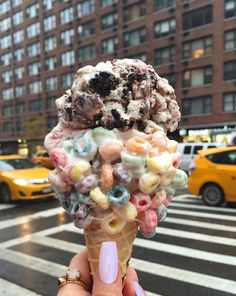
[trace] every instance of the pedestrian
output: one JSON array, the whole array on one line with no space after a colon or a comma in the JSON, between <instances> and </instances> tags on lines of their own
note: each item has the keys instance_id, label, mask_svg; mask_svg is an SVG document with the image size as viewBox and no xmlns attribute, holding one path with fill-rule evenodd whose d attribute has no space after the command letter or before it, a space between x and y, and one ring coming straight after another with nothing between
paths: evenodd
<instances>
[{"instance_id":1,"label":"pedestrian","mask_svg":"<svg viewBox=\"0 0 236 296\"><path fill-rule=\"evenodd\" d=\"M129 296L145 296L145 293L139 284L137 275L135 271L132 267L128 267L124 282L122 282L122 278L118 264L117 247L115 242L104 242L101 247L99 259L99 266L97 271L92 280L88 259L88 255L86 249L80 252L72 258L65 276L59 279L59 291L57 296Z\"/></svg>"}]
</instances>

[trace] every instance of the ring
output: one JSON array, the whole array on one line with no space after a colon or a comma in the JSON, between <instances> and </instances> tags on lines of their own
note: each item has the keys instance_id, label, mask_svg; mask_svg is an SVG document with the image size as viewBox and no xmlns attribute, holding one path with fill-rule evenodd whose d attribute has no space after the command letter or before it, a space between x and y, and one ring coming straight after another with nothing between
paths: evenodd
<instances>
[{"instance_id":1,"label":"ring","mask_svg":"<svg viewBox=\"0 0 236 296\"><path fill-rule=\"evenodd\" d=\"M90 291L90 286L87 282L85 278L82 277L80 271L77 270L73 268L74 269L70 269L68 268L65 275L61 277L58 278L58 287L59 289L69 283L76 284L82 286L86 291Z\"/></svg>"}]
</instances>

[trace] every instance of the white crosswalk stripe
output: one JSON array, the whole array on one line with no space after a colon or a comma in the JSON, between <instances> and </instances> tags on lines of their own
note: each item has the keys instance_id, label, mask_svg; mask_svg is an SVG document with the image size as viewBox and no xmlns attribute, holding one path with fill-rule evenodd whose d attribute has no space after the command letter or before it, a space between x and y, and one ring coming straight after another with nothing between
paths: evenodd
<instances>
[{"instance_id":1,"label":"white crosswalk stripe","mask_svg":"<svg viewBox=\"0 0 236 296\"><path fill-rule=\"evenodd\" d=\"M235 273L236 257L233 250L236 246L236 214L236 209L205 207L201 202L193 203L193 197L188 195L181 195L172 202L168 211L169 215L165 223L161 223L157 228L157 237L153 240L147 240L140 237L136 238L134 244L134 255L130 262L142 275L165 279L170 282L186 284L195 289L207 289L208 295L215 295L216 290L223 296L234 295L236 290L236 283L231 272ZM74 227L73 222L67 223L35 231L20 237L16 237L0 242L0 259L33 271L57 277L63 274L67 264L49 260L41 254L41 250L51 250L52 258L54 251L59 254L68 250L71 256L85 247L76 241L67 241L66 237L73 235L81 236L83 231ZM0 231L7 231L9 227L25 225L41 219L46 220L55 216L63 217L65 211L59 207L37 212L21 217L17 217L0 222ZM20 286L5 279L0 279L0 295L44 296L35 291ZM151 292L147 291L147 296L158 296L165 295L165 289L159 281L155 286L160 287L161 293L156 295L151 287ZM157 258L146 260L138 253L142 250L145 254L149 253L154 255L158 252ZM227 272L220 275L217 273L216 266L223 266ZM191 268L184 264L178 264L179 260L192 262ZM188 291L178 292L174 294L182 296L189 295ZM176 260L170 262L165 258L169 256L175 256ZM28 246L27 251L18 247L24 245ZM11 293L15 289L22 292L18 294ZM204 218L207 222L199 221L198 218ZM4 293L9 285L9 294ZM200 264L201 268L196 268L196 264ZM1 211L8 208L0 208ZM217 246L215 250L212 245ZM173 229L171 225L176 225ZM202 246L206 246L205 251ZM226 253L223 251L228 248ZM190 215L193 219L189 219Z\"/></svg>"}]
</instances>

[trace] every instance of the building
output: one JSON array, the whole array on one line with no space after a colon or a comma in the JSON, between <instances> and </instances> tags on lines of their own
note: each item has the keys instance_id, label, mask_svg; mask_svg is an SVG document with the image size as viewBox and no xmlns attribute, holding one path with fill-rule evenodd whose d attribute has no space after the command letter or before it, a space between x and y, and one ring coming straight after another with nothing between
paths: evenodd
<instances>
[{"instance_id":1,"label":"building","mask_svg":"<svg viewBox=\"0 0 236 296\"><path fill-rule=\"evenodd\" d=\"M208 140L212 137L217 140L226 141L227 133L235 130L236 123L236 0L195 0L191 1L181 0L70 0L44 0L38 1L0 0L0 108L1 112L0 125L0 149L1 153L12 152L28 153L28 147L32 151L42 146L42 140L47 131L57 124L57 119L54 100L72 84L73 76L78 68L86 64L94 64L102 60L127 57L139 58L153 65L161 76L166 77L175 88L183 114L179 132L186 140ZM215 136L221 134L221 138Z\"/></svg>"}]
</instances>

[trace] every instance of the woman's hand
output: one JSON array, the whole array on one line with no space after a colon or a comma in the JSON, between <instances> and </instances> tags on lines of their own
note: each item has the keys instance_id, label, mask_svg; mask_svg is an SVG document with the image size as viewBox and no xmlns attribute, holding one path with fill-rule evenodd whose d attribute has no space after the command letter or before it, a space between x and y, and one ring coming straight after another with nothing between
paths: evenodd
<instances>
[{"instance_id":1,"label":"woman's hand","mask_svg":"<svg viewBox=\"0 0 236 296\"><path fill-rule=\"evenodd\" d=\"M92 287L91 291L87 291L83 286L75 283L68 283L62 287L60 289L57 296L145 296L144 291L138 283L138 279L137 275L135 271L132 267L128 267L124 284L124 288L122 288L122 277L118 265L118 261L116 244L113 242L106 242L102 244L100 253L99 262L99 268L94 276L93 281L90 273L90 269L88 260L88 256L86 250L82 251L78 254L73 257L69 265L69 269L75 269L79 271L83 279L87 282L88 286Z\"/></svg>"}]
</instances>

